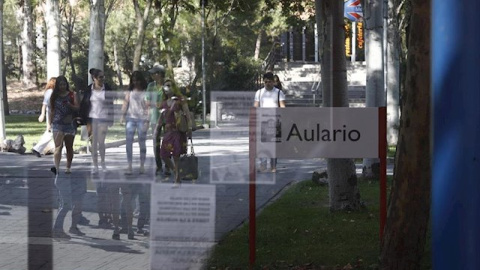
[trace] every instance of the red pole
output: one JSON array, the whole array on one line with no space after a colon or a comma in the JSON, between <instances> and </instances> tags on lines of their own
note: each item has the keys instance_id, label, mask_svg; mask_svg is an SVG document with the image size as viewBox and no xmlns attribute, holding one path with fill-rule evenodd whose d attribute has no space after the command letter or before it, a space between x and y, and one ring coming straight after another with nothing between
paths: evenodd
<instances>
[{"instance_id":1,"label":"red pole","mask_svg":"<svg viewBox=\"0 0 480 270\"><path fill-rule=\"evenodd\" d=\"M250 110L249 127L249 263L251 270L253 267L255 262L256 240L256 175L255 161L256 157L256 119L257 117L256 112L256 108L252 107Z\"/></svg>"},{"instance_id":2,"label":"red pole","mask_svg":"<svg viewBox=\"0 0 480 270\"><path fill-rule=\"evenodd\" d=\"M386 107L379 107L378 121L379 129L379 139L378 143L379 147L380 171L380 241L383 242L384 228L386 223L387 211L387 185L386 187L387 179L387 165L387 136L386 125L387 127L386 118Z\"/></svg>"}]
</instances>

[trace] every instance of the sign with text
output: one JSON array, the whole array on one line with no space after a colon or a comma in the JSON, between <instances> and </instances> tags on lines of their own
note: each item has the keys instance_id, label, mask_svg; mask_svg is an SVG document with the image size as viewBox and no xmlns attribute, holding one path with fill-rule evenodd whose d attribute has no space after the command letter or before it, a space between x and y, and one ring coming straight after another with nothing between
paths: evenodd
<instances>
[{"instance_id":1,"label":"sign with text","mask_svg":"<svg viewBox=\"0 0 480 270\"><path fill-rule=\"evenodd\" d=\"M182 184L179 188L169 184L152 184L151 231L151 241L203 242L214 241L215 217L215 186L208 185Z\"/></svg>"},{"instance_id":2,"label":"sign with text","mask_svg":"<svg viewBox=\"0 0 480 270\"><path fill-rule=\"evenodd\" d=\"M308 158L371 158L378 157L378 108L313 108L258 108L256 118L256 157L270 157L299 159Z\"/></svg>"},{"instance_id":3,"label":"sign with text","mask_svg":"<svg viewBox=\"0 0 480 270\"><path fill-rule=\"evenodd\" d=\"M150 223L151 231L151 269L200 269L204 262L208 257L208 252L213 245L215 240L216 187L212 185L183 184L180 186L175 186L171 184L157 184L152 184L152 196L151 219Z\"/></svg>"},{"instance_id":4,"label":"sign with text","mask_svg":"<svg viewBox=\"0 0 480 270\"><path fill-rule=\"evenodd\" d=\"M253 105L254 101L255 91L211 91L211 109L210 119L212 126L218 126L224 124L234 124L246 126L248 122L248 116L249 108Z\"/></svg>"}]
</instances>

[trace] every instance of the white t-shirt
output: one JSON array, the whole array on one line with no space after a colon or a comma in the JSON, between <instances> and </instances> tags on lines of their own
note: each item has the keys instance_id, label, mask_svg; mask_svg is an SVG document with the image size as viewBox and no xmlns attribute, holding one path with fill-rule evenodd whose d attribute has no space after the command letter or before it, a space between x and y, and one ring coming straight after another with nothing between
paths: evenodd
<instances>
[{"instance_id":1,"label":"white t-shirt","mask_svg":"<svg viewBox=\"0 0 480 270\"><path fill-rule=\"evenodd\" d=\"M269 91L264 88L257 90L256 94L255 95L255 101L259 103L259 107L268 108L274 108L279 107L279 101L284 101L285 97L284 93L280 90L274 87L273 88L273 89Z\"/></svg>"},{"instance_id":2,"label":"white t-shirt","mask_svg":"<svg viewBox=\"0 0 480 270\"><path fill-rule=\"evenodd\" d=\"M89 117L93 119L107 119L108 117L108 108L106 108L105 103L105 88L103 87L100 91L96 90L94 90L92 85L92 93L90 98L91 106L89 114Z\"/></svg>"},{"instance_id":3,"label":"white t-shirt","mask_svg":"<svg viewBox=\"0 0 480 270\"><path fill-rule=\"evenodd\" d=\"M46 118L47 124L49 124L49 120L50 106L50 100L53 90L54 89L47 89L44 94L43 105L46 105Z\"/></svg>"},{"instance_id":4,"label":"white t-shirt","mask_svg":"<svg viewBox=\"0 0 480 270\"><path fill-rule=\"evenodd\" d=\"M132 90L134 91L130 91L130 97L128 111L127 116L128 114L128 118L135 119L149 120L148 119L148 108L146 104L146 96L147 92L143 91L136 91Z\"/></svg>"}]
</instances>

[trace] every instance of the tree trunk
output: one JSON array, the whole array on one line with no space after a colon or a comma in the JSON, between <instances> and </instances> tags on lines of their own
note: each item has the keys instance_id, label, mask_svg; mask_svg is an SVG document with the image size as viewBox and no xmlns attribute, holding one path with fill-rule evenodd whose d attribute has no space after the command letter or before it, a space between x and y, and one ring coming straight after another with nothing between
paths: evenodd
<instances>
[{"instance_id":1,"label":"tree trunk","mask_svg":"<svg viewBox=\"0 0 480 270\"><path fill-rule=\"evenodd\" d=\"M31 0L24 0L19 2L18 19L22 26L21 40L22 54L22 83L24 87L33 87L35 84L35 69L34 48L35 34L33 24L33 10Z\"/></svg>"},{"instance_id":2,"label":"tree trunk","mask_svg":"<svg viewBox=\"0 0 480 270\"><path fill-rule=\"evenodd\" d=\"M346 66L345 47L344 38L345 38L343 17L344 11L343 1L329 0L322 1L321 16L323 20L321 32L325 33L325 37L322 58L322 79L323 103L324 107L348 107ZM330 211L347 210L355 210L360 208L360 194L357 185L357 179L355 165L352 159L328 159L327 166L329 181Z\"/></svg>"},{"instance_id":3,"label":"tree trunk","mask_svg":"<svg viewBox=\"0 0 480 270\"><path fill-rule=\"evenodd\" d=\"M399 141L397 147L397 157L395 163L395 169L394 180L388 208L388 213L381 253L381 269L420 269L420 262L423 254L430 213L431 166L430 145L430 91L431 87L430 76L430 30L431 23L430 0L412 0L412 9L410 21L411 28L408 39L407 71L404 94L402 100L402 112L400 120Z\"/></svg>"},{"instance_id":4,"label":"tree trunk","mask_svg":"<svg viewBox=\"0 0 480 270\"><path fill-rule=\"evenodd\" d=\"M104 46L105 24L105 11L104 0L90 0L90 36L89 47L88 68L96 68L102 70L104 69ZM92 82L91 76L88 76L88 84L91 84Z\"/></svg>"},{"instance_id":5,"label":"tree trunk","mask_svg":"<svg viewBox=\"0 0 480 270\"><path fill-rule=\"evenodd\" d=\"M262 36L262 32L264 31L260 30L259 31L257 37L255 49L254 55L254 59L257 60L259 59L261 44Z\"/></svg>"},{"instance_id":6,"label":"tree trunk","mask_svg":"<svg viewBox=\"0 0 480 270\"><path fill-rule=\"evenodd\" d=\"M6 139L5 120L5 115L9 115L8 100L6 88L4 57L4 45L3 34L4 26L3 22L4 16L3 17L4 9L4 0L0 0L0 93L1 91L0 98L0 141Z\"/></svg>"},{"instance_id":7,"label":"tree trunk","mask_svg":"<svg viewBox=\"0 0 480 270\"><path fill-rule=\"evenodd\" d=\"M60 25L59 5L58 0L46 0L46 13L45 18L47 35L46 38L47 46L46 51L47 79L50 79L52 77L56 77L60 75L60 57L61 53L60 42L60 34L61 32Z\"/></svg>"},{"instance_id":8,"label":"tree trunk","mask_svg":"<svg viewBox=\"0 0 480 270\"><path fill-rule=\"evenodd\" d=\"M121 71L118 57L117 46L115 41L114 45L113 50L114 48L114 57L115 67L119 84L120 87L123 88L122 72Z\"/></svg>"},{"instance_id":9,"label":"tree trunk","mask_svg":"<svg viewBox=\"0 0 480 270\"><path fill-rule=\"evenodd\" d=\"M367 78L366 79L366 107L376 107L385 106L385 97L384 72L383 37L383 0L364 0L364 22L366 38L365 43L365 51ZM379 163L379 159L368 158L363 159L363 176L370 178L379 178L378 170L373 170L373 165Z\"/></svg>"},{"instance_id":10,"label":"tree trunk","mask_svg":"<svg viewBox=\"0 0 480 270\"><path fill-rule=\"evenodd\" d=\"M401 47L397 21L396 7L395 6L394 0L388 0L388 11L387 44L387 79L387 141L389 145L396 145L398 141L398 135L400 111L400 94L399 58L399 51Z\"/></svg>"},{"instance_id":11,"label":"tree trunk","mask_svg":"<svg viewBox=\"0 0 480 270\"><path fill-rule=\"evenodd\" d=\"M73 10L72 6L67 4L68 6L68 10L67 25L66 29L67 33L67 42L66 40L67 46L67 58L70 65L71 73L71 80L75 86L75 89L78 90L82 87L80 80L80 78L77 78L76 71L73 58L72 45L73 35L76 18ZM67 14L67 11L65 11L65 14Z\"/></svg>"},{"instance_id":12,"label":"tree trunk","mask_svg":"<svg viewBox=\"0 0 480 270\"><path fill-rule=\"evenodd\" d=\"M142 52L143 44L145 36L145 29L149 14L152 3L152 0L148 0L146 4L145 8L142 15L139 4L137 0L133 0L137 22L137 38L135 46L133 62L133 71L140 69L140 64Z\"/></svg>"}]
</instances>

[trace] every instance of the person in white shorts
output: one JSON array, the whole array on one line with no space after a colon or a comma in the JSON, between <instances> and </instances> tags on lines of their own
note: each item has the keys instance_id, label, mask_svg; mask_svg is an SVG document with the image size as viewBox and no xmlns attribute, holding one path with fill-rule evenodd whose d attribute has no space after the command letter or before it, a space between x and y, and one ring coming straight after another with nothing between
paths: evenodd
<instances>
[{"instance_id":1,"label":"person in white shorts","mask_svg":"<svg viewBox=\"0 0 480 270\"><path fill-rule=\"evenodd\" d=\"M256 95L255 93L254 107L271 108L285 107L285 96L283 92L279 89L274 86L274 73L268 72L263 75L264 84L264 88L257 90ZM267 160L264 158L260 158L260 164L259 171L264 173L267 169ZM277 160L276 158L271 158L270 163L271 168L271 172L275 173Z\"/></svg>"},{"instance_id":2,"label":"person in white shorts","mask_svg":"<svg viewBox=\"0 0 480 270\"><path fill-rule=\"evenodd\" d=\"M42 103L42 107L40 116L38 117L38 121L42 123L46 119L46 129L39 141L32 149L32 151L37 157L41 157L42 154L44 154L44 151L47 146L52 140L52 133L49 129L50 121L48 116L50 111L50 99L54 86L55 88L56 77L51 77L45 87L44 98Z\"/></svg>"}]
</instances>

